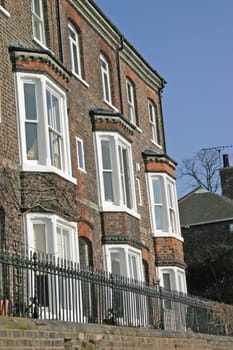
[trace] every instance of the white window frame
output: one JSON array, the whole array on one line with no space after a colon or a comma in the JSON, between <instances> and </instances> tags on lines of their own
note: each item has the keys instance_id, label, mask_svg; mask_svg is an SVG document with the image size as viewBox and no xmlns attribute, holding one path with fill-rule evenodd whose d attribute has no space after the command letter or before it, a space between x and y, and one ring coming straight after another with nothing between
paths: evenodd
<instances>
[{"instance_id":1,"label":"white window frame","mask_svg":"<svg viewBox=\"0 0 233 350\"><path fill-rule=\"evenodd\" d=\"M69 23L68 26L69 39L70 51L70 55L71 63L72 73L80 78L82 78L82 73L80 55L80 44L79 35L77 31L72 24ZM71 31L74 36L74 38L71 37L70 33ZM75 59L75 54L76 52L76 57Z\"/></svg>"},{"instance_id":2,"label":"white window frame","mask_svg":"<svg viewBox=\"0 0 233 350\"><path fill-rule=\"evenodd\" d=\"M42 0L32 0L32 18L33 34L34 40L38 42L40 45L45 46L46 46L45 28L44 17L43 8L43 4ZM35 10L35 1L38 1L39 7L39 15ZM38 27L39 33L39 37L37 34L36 36L35 28L36 24Z\"/></svg>"},{"instance_id":3,"label":"white window frame","mask_svg":"<svg viewBox=\"0 0 233 350\"><path fill-rule=\"evenodd\" d=\"M64 258L64 256L59 256L58 249L57 227L63 228L69 231L70 237L70 246L71 256L70 260L74 262L79 262L79 249L78 244L77 223L68 221L63 219L55 214L33 213L27 213L24 218L26 235L27 245L28 250L34 251L38 253L42 253L51 254L57 258ZM45 226L46 252L36 251L34 243L33 232L33 224L44 224Z\"/></svg>"},{"instance_id":4,"label":"white window frame","mask_svg":"<svg viewBox=\"0 0 233 350\"><path fill-rule=\"evenodd\" d=\"M10 13L1 5L0 6L0 13L2 13L7 17L9 18L10 17Z\"/></svg>"},{"instance_id":5,"label":"white window frame","mask_svg":"<svg viewBox=\"0 0 233 350\"><path fill-rule=\"evenodd\" d=\"M183 304L176 303L165 298L163 301L163 312L164 326L165 330L170 331L186 331L186 324L187 306ZM185 270L178 267L170 266L161 267L163 266L157 268L157 275L160 280L160 286L164 288L164 274L168 274L170 281L170 290L177 293L178 292L183 294L187 294L186 278L185 274Z\"/></svg>"},{"instance_id":6,"label":"white window frame","mask_svg":"<svg viewBox=\"0 0 233 350\"><path fill-rule=\"evenodd\" d=\"M26 236L27 248L26 254L30 254L34 252L37 253L39 258L43 260L46 259L46 254L55 257L55 263L60 265L65 258L67 262L79 263L79 250L77 228L77 223L67 221L54 214L32 213L24 215L24 220ZM74 294L72 297L70 294L70 290L72 294L71 278L67 278L57 276L56 281L56 287L53 291L48 287L48 305L41 305L40 308L41 317L52 318L54 317L53 310L61 310L61 318L65 321L67 317L71 320L80 322L80 315L76 313L73 303L79 300L81 310L82 308L81 295L81 288L79 291L79 295ZM38 224L44 225L44 240L45 246L43 251L38 251L35 246L35 236L34 225ZM54 293L58 293L58 289L62 283L63 285L63 296L59 299ZM33 296L34 284L34 279L30 279L29 283L29 287ZM62 239L59 243L59 236L63 230ZM64 233L68 236L69 240L64 239ZM44 271L48 279L52 278ZM66 249L61 251L61 244ZM65 299L67 295L69 295L69 299ZM58 235L58 229L61 230ZM67 289L64 288L69 288L69 294ZM70 256L66 256L68 252ZM68 247L65 245L69 243Z\"/></svg>"},{"instance_id":7,"label":"white window frame","mask_svg":"<svg viewBox=\"0 0 233 350\"><path fill-rule=\"evenodd\" d=\"M126 244L124 245L113 244L115 245L107 244L103 246L103 250L105 269L108 272L112 273L112 271L111 254L114 253L119 254L120 258L120 275L125 277L134 279L133 272L132 274L131 267L131 259L132 257L136 258L136 264L138 279L136 280L140 281L144 281L144 277L142 259L142 255L140 250Z\"/></svg>"},{"instance_id":8,"label":"white window frame","mask_svg":"<svg viewBox=\"0 0 233 350\"><path fill-rule=\"evenodd\" d=\"M160 281L160 286L164 288L164 285L163 274L169 274L170 278L171 286L171 290L183 293L187 293L186 277L185 270L181 268L173 266L161 266L157 267L157 274Z\"/></svg>"},{"instance_id":9,"label":"white window frame","mask_svg":"<svg viewBox=\"0 0 233 350\"><path fill-rule=\"evenodd\" d=\"M128 142L117 133L113 132L112 133L106 132L96 132L94 135L94 140L96 152L96 159L98 179L99 197L99 203L101 211L123 211L128 212L132 215L138 217L136 202L135 183L133 169L132 152L130 143ZM104 169L102 154L102 141L106 141L109 145L109 149L111 162L111 168L107 169ZM104 175L106 172L111 173L112 195L113 199L105 200L105 196ZM121 157L123 151L127 159L127 175L122 174L122 157ZM124 186L124 176L127 177L127 191ZM127 205L130 200L130 207Z\"/></svg>"},{"instance_id":10,"label":"white window frame","mask_svg":"<svg viewBox=\"0 0 233 350\"><path fill-rule=\"evenodd\" d=\"M103 97L104 101L111 105L112 105L111 87L110 83L110 79L109 64L104 55L100 54L100 62L101 74L103 93ZM102 66L105 65L105 67Z\"/></svg>"},{"instance_id":11,"label":"white window frame","mask_svg":"<svg viewBox=\"0 0 233 350\"><path fill-rule=\"evenodd\" d=\"M75 182L75 180L72 176L70 153L70 139L68 121L66 99L66 95L63 90L62 90L44 75L27 73L16 73L16 86L18 101L18 126L20 145L20 155L22 170L25 171L39 171L46 172L51 171L56 173L70 181ZM38 156L33 159L28 159L27 144L25 126L28 123L33 123L37 124L37 140ZM35 88L36 119L32 120L26 119L26 113L24 89L24 84L32 84ZM57 109L53 105L49 111L48 109L46 92L52 96L57 103ZM55 158L57 153L54 147L58 147L59 158ZM48 121L48 110L50 113L50 125ZM51 136L55 136L55 141L52 142Z\"/></svg>"},{"instance_id":12,"label":"white window frame","mask_svg":"<svg viewBox=\"0 0 233 350\"><path fill-rule=\"evenodd\" d=\"M157 112L155 104L150 100L148 100L148 109L149 119L151 131L151 140L154 144L159 145L158 133L157 116Z\"/></svg>"},{"instance_id":13,"label":"white window frame","mask_svg":"<svg viewBox=\"0 0 233 350\"><path fill-rule=\"evenodd\" d=\"M127 93L128 109L128 116L130 121L135 125L136 125L136 115L135 98L135 88L131 81L128 79L126 79L126 89Z\"/></svg>"},{"instance_id":14,"label":"white window frame","mask_svg":"<svg viewBox=\"0 0 233 350\"><path fill-rule=\"evenodd\" d=\"M175 180L171 178L171 177L164 173L148 173L147 176L148 192L148 196L150 200L150 211L152 231L153 236L172 236L177 238L183 241L183 238L181 236L180 224L178 208L177 196L176 191ZM154 194L153 184L154 180L158 182L160 186L161 194L161 201L155 201ZM158 222L156 222L155 211L155 207L159 208L161 215L162 227L158 227ZM169 193L168 189L170 185L172 192L173 207L170 206L169 201ZM171 210L172 212L172 216L174 221L172 223L171 216Z\"/></svg>"},{"instance_id":15,"label":"white window frame","mask_svg":"<svg viewBox=\"0 0 233 350\"><path fill-rule=\"evenodd\" d=\"M77 154L77 159L78 169L84 172L86 172L85 163L84 146L83 140L81 138L77 137L76 138ZM80 144L80 148L79 146Z\"/></svg>"}]
</instances>

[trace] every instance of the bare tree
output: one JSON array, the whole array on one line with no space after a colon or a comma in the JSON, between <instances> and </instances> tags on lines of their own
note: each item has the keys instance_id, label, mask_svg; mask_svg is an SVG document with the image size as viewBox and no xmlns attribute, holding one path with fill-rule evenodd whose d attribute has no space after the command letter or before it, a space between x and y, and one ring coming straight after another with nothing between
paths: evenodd
<instances>
[{"instance_id":1,"label":"bare tree","mask_svg":"<svg viewBox=\"0 0 233 350\"><path fill-rule=\"evenodd\" d=\"M191 158L183 160L177 170L178 178L182 178L187 177L190 181L189 188L194 188L200 186L205 189L213 193L217 192L220 186L219 170L220 166L219 153L215 150L200 150Z\"/></svg>"}]
</instances>

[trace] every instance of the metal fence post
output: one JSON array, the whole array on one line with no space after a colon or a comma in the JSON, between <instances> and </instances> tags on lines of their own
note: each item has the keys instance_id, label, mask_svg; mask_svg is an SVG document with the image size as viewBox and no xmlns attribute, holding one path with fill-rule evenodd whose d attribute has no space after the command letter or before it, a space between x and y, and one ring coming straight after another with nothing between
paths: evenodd
<instances>
[{"instance_id":1,"label":"metal fence post","mask_svg":"<svg viewBox=\"0 0 233 350\"><path fill-rule=\"evenodd\" d=\"M37 280L38 268L37 255L34 251L33 256L33 261L34 279L34 290L33 305L32 316L35 320L36 319L39 317L39 312L38 295L38 291Z\"/></svg>"}]
</instances>

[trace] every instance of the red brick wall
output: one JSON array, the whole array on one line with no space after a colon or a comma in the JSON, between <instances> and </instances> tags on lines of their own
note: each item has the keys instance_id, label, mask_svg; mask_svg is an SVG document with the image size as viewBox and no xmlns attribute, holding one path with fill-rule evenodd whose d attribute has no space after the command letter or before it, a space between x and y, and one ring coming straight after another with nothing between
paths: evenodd
<instances>
[{"instance_id":1,"label":"red brick wall","mask_svg":"<svg viewBox=\"0 0 233 350\"><path fill-rule=\"evenodd\" d=\"M160 265L180 265L184 266L184 265L183 242L173 237L159 237L154 239L155 241L155 247L156 263Z\"/></svg>"}]
</instances>

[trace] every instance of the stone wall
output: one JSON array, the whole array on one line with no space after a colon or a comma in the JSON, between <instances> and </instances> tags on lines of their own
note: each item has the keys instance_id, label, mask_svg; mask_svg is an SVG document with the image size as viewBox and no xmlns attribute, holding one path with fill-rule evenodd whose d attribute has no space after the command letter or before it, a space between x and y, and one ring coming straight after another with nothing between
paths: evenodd
<instances>
[{"instance_id":1,"label":"stone wall","mask_svg":"<svg viewBox=\"0 0 233 350\"><path fill-rule=\"evenodd\" d=\"M176 333L154 330L131 328L126 328L103 325L80 324L76 324L52 321L44 321L13 318L6 318L0 317L0 350L10 349L11 350L52 350L126 350L135 350L139 349L148 350L205 350L214 350L233 349L233 337L222 337L189 333Z\"/></svg>"}]
</instances>

